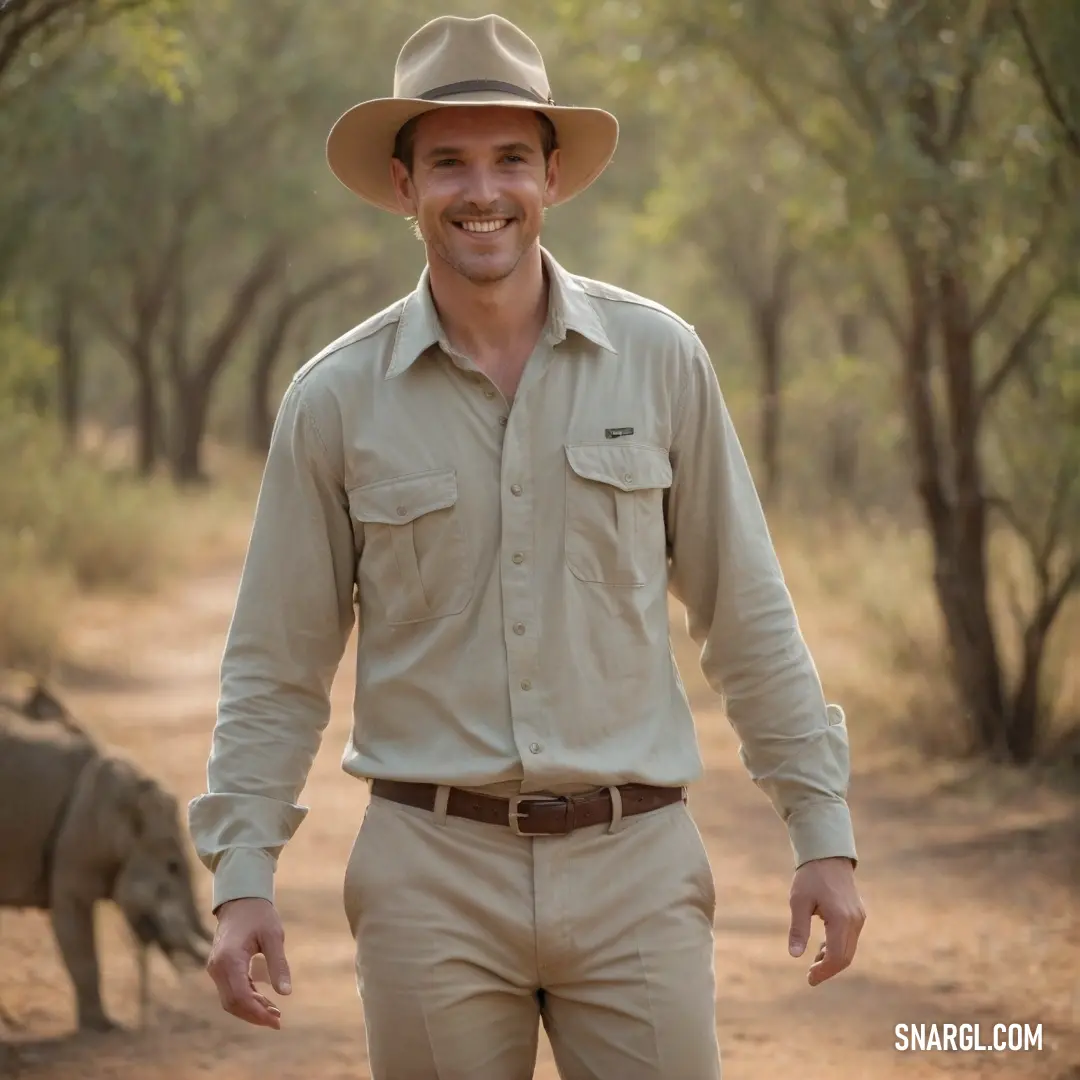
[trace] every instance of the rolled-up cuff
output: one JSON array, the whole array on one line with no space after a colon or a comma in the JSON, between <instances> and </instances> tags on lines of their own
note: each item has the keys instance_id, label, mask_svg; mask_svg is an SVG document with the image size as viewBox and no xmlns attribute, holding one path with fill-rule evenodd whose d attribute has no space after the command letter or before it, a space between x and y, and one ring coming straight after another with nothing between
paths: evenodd
<instances>
[{"instance_id":1,"label":"rolled-up cuff","mask_svg":"<svg viewBox=\"0 0 1080 1080\"><path fill-rule=\"evenodd\" d=\"M787 822L787 827L797 867L811 860L833 857L847 857L857 864L858 858L855 845L852 820L849 808L843 800L821 800L803 807L792 813Z\"/></svg>"},{"instance_id":2,"label":"rolled-up cuff","mask_svg":"<svg viewBox=\"0 0 1080 1080\"><path fill-rule=\"evenodd\" d=\"M252 897L266 899L272 903L274 899L274 883L275 861L269 853L255 848L235 848L222 853L214 868L212 905L215 914L221 905L231 900Z\"/></svg>"}]
</instances>

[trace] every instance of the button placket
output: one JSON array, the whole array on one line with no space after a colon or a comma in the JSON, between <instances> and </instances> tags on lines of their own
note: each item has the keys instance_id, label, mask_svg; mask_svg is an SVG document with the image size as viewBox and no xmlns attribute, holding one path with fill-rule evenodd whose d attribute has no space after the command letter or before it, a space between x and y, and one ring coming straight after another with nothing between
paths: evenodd
<instances>
[{"instance_id":1,"label":"button placket","mask_svg":"<svg viewBox=\"0 0 1080 1080\"><path fill-rule=\"evenodd\" d=\"M528 414L519 401L513 427L507 429L502 456L503 496L502 500L503 526L500 564L510 686L511 723L515 739L525 760L539 753L542 747L540 717L537 712L540 696L535 689L537 682L539 635L535 620L534 583L529 555L533 541L535 511L531 470Z\"/></svg>"}]
</instances>

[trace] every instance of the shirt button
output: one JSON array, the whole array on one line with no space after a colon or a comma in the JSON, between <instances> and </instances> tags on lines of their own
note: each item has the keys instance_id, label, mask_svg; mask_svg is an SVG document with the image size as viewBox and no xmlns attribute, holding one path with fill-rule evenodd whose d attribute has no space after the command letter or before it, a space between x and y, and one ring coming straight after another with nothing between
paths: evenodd
<instances>
[{"instance_id":1,"label":"shirt button","mask_svg":"<svg viewBox=\"0 0 1080 1080\"><path fill-rule=\"evenodd\" d=\"M489 400L494 398L495 394L494 390L490 388L484 389L484 396Z\"/></svg>"},{"instance_id":2,"label":"shirt button","mask_svg":"<svg viewBox=\"0 0 1080 1080\"><path fill-rule=\"evenodd\" d=\"M525 633L525 627L524 623L519 622L514 624L513 629L514 633L520 636Z\"/></svg>"},{"instance_id":3,"label":"shirt button","mask_svg":"<svg viewBox=\"0 0 1080 1080\"><path fill-rule=\"evenodd\" d=\"M500 416L498 421L501 427L506 427L509 419L505 416Z\"/></svg>"},{"instance_id":4,"label":"shirt button","mask_svg":"<svg viewBox=\"0 0 1080 1080\"><path fill-rule=\"evenodd\" d=\"M524 559L523 553L519 552L515 552L512 557L513 563L517 564L521 564Z\"/></svg>"},{"instance_id":5,"label":"shirt button","mask_svg":"<svg viewBox=\"0 0 1080 1080\"><path fill-rule=\"evenodd\" d=\"M633 475L630 473L625 473L623 478L625 483L631 483L633 480Z\"/></svg>"},{"instance_id":6,"label":"shirt button","mask_svg":"<svg viewBox=\"0 0 1080 1080\"><path fill-rule=\"evenodd\" d=\"M527 691L531 689L532 685L531 680L527 679L523 679L520 684L522 690Z\"/></svg>"},{"instance_id":7,"label":"shirt button","mask_svg":"<svg viewBox=\"0 0 1080 1080\"><path fill-rule=\"evenodd\" d=\"M398 506L396 511L399 516L406 516L407 512L407 508L404 506Z\"/></svg>"},{"instance_id":8,"label":"shirt button","mask_svg":"<svg viewBox=\"0 0 1080 1080\"><path fill-rule=\"evenodd\" d=\"M540 753L542 749L541 744L534 742L530 744L529 749L531 753L536 754Z\"/></svg>"},{"instance_id":9,"label":"shirt button","mask_svg":"<svg viewBox=\"0 0 1080 1080\"><path fill-rule=\"evenodd\" d=\"M522 493L521 485L515 483L511 487L511 491L513 495L518 496Z\"/></svg>"}]
</instances>

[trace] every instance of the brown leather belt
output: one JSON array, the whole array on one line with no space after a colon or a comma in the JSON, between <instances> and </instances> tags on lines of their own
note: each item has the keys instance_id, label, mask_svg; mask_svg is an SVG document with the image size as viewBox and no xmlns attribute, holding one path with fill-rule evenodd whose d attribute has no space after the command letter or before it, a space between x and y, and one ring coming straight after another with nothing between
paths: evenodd
<instances>
[{"instance_id":1,"label":"brown leather belt","mask_svg":"<svg viewBox=\"0 0 1080 1080\"><path fill-rule=\"evenodd\" d=\"M456 788L450 788L446 814L483 823L504 826L521 836L543 836L566 835L579 828L610 823L614 817L611 792L606 788L580 795L564 796L524 794L505 797L475 793ZM682 787L658 787L635 784L619 785L623 817L629 817L653 811L686 799ZM432 784L377 779L372 783L371 795L423 810L434 811L437 787Z\"/></svg>"}]
</instances>

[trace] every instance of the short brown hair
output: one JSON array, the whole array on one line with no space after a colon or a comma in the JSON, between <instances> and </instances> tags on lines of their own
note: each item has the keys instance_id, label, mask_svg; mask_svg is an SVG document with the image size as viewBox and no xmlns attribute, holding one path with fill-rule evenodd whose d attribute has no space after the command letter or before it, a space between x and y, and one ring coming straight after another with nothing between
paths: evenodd
<instances>
[{"instance_id":1,"label":"short brown hair","mask_svg":"<svg viewBox=\"0 0 1080 1080\"><path fill-rule=\"evenodd\" d=\"M410 175L412 174L415 133L420 117L417 116L406 122L399 130L396 136L392 156L402 162ZM558 147L557 133L554 124L547 115L537 111L533 111L540 124L541 142L545 165L549 162L552 154Z\"/></svg>"}]
</instances>

